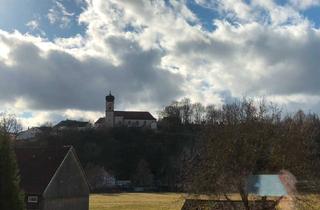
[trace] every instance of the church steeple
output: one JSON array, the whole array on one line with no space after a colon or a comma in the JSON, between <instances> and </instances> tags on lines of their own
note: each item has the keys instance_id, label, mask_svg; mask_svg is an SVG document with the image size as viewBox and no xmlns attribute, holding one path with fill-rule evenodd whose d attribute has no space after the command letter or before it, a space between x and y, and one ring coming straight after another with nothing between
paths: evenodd
<instances>
[{"instance_id":1,"label":"church steeple","mask_svg":"<svg viewBox=\"0 0 320 210\"><path fill-rule=\"evenodd\" d=\"M114 125L114 103L115 97L111 94L111 90L109 93L110 94L106 96L106 115L105 113L106 125L108 127L113 127Z\"/></svg>"},{"instance_id":2,"label":"church steeple","mask_svg":"<svg viewBox=\"0 0 320 210\"><path fill-rule=\"evenodd\" d=\"M106 96L106 101L109 102L113 102L115 98L111 93L111 91L109 91L109 95Z\"/></svg>"}]
</instances>

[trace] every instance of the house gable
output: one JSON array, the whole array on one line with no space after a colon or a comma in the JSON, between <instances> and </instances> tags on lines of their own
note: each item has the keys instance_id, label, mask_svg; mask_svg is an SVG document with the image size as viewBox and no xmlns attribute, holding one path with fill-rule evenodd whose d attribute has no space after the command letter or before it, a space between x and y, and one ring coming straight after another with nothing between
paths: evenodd
<instances>
[{"instance_id":1,"label":"house gable","mask_svg":"<svg viewBox=\"0 0 320 210\"><path fill-rule=\"evenodd\" d=\"M88 184L83 170L72 148L71 148L67 154L59 167L55 173L43 194L44 199L51 198L49 199L56 198L71 198L84 197L88 197L89 193L90 193Z\"/></svg>"}]
</instances>

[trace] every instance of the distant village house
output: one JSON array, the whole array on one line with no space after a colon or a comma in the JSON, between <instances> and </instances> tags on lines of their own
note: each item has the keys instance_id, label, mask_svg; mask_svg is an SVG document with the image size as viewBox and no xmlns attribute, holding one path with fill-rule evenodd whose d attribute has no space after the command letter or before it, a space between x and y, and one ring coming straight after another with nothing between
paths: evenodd
<instances>
[{"instance_id":1,"label":"distant village house","mask_svg":"<svg viewBox=\"0 0 320 210\"><path fill-rule=\"evenodd\" d=\"M58 130L71 129L81 130L85 130L91 128L91 126L90 122L82 121L70 120L66 119L68 120L64 120L55 125L54 128Z\"/></svg>"},{"instance_id":2,"label":"distant village house","mask_svg":"<svg viewBox=\"0 0 320 210\"><path fill-rule=\"evenodd\" d=\"M51 128L52 127L41 126L43 127L34 127L29 129L29 127L27 130L19 132L16 137L16 140L32 140L36 138L38 136L44 132L50 132Z\"/></svg>"}]
</instances>

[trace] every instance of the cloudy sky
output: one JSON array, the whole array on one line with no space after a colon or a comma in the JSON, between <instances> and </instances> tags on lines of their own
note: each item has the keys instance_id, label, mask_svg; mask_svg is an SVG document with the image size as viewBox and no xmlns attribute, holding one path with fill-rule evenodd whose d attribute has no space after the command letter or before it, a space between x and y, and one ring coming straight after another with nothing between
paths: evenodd
<instances>
[{"instance_id":1,"label":"cloudy sky","mask_svg":"<svg viewBox=\"0 0 320 210\"><path fill-rule=\"evenodd\" d=\"M154 113L173 100L189 97L194 102L221 104L241 96L264 97L282 105L290 110L301 108L307 111L320 112L320 0L149 0L143 1L117 0L0 0L0 110L16 114L25 127L39 125L46 122L56 122L61 119L85 119L94 121L104 113L104 97L110 89L116 97L116 110L148 110Z\"/></svg>"}]
</instances>

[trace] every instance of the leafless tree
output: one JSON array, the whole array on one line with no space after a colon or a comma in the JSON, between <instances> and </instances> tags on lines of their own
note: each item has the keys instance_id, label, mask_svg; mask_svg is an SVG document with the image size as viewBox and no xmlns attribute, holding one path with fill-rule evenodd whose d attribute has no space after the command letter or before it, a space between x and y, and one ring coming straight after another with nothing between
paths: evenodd
<instances>
[{"instance_id":1,"label":"leafless tree","mask_svg":"<svg viewBox=\"0 0 320 210\"><path fill-rule=\"evenodd\" d=\"M185 98L181 100L180 105L181 115L182 119L182 123L187 124L189 124L191 120L191 118L193 111L191 101L189 98Z\"/></svg>"},{"instance_id":2,"label":"leafless tree","mask_svg":"<svg viewBox=\"0 0 320 210\"><path fill-rule=\"evenodd\" d=\"M204 121L205 111L205 107L200 103L197 103L193 104L193 112L194 120L195 124L200 124Z\"/></svg>"},{"instance_id":3,"label":"leafless tree","mask_svg":"<svg viewBox=\"0 0 320 210\"><path fill-rule=\"evenodd\" d=\"M217 108L213 105L208 105L207 107L206 105L205 112L205 116L207 124L215 124L220 122L221 120L221 114L220 110L216 109Z\"/></svg>"},{"instance_id":4,"label":"leafless tree","mask_svg":"<svg viewBox=\"0 0 320 210\"><path fill-rule=\"evenodd\" d=\"M8 134L16 134L22 130L22 126L21 125L17 119L15 115L6 113L0 113L0 128L1 132Z\"/></svg>"}]
</instances>

